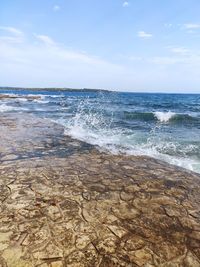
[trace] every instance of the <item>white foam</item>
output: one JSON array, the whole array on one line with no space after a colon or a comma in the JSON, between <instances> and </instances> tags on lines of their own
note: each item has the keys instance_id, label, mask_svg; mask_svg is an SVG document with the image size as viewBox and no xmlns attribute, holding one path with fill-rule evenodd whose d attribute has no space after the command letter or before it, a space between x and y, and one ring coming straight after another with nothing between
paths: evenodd
<instances>
[{"instance_id":1,"label":"white foam","mask_svg":"<svg viewBox=\"0 0 200 267\"><path fill-rule=\"evenodd\" d=\"M160 122L167 122L173 117L177 114L170 111L167 112L155 112L154 115Z\"/></svg>"},{"instance_id":2,"label":"white foam","mask_svg":"<svg viewBox=\"0 0 200 267\"><path fill-rule=\"evenodd\" d=\"M65 118L56 121L57 123L61 123L65 128L65 134L99 147L100 150L108 151L114 154L124 153L130 155L136 155L147 156L162 160L164 161L193 171L200 172L200 165L197 159L193 158L187 155L196 154L195 150L198 148L194 145L182 144L173 140L169 141L164 135L159 135L161 124L155 126L150 133L134 131L132 129L128 129L121 127L114 127L113 118L104 115L105 107L102 105L98 107L91 104L90 100L85 99L80 102L76 112L72 118ZM177 114L169 111L168 112L155 112L154 114L158 121L162 123L166 123Z\"/></svg>"},{"instance_id":3,"label":"white foam","mask_svg":"<svg viewBox=\"0 0 200 267\"><path fill-rule=\"evenodd\" d=\"M90 101L85 100L79 104L78 110L73 118L69 119L61 119L57 122L61 123L65 128L65 134L69 135L75 138L100 147L106 149L109 147L109 150L112 150L113 153L117 151L116 145L120 145L121 141L121 137L123 136L122 129L115 129L111 128L112 118L110 122L108 119L106 119L102 112L94 113L93 110L90 110ZM85 107L87 107L88 111L85 111Z\"/></svg>"},{"instance_id":4,"label":"white foam","mask_svg":"<svg viewBox=\"0 0 200 267\"><path fill-rule=\"evenodd\" d=\"M48 97L55 98L64 98L66 96L64 95L47 95Z\"/></svg>"},{"instance_id":5,"label":"white foam","mask_svg":"<svg viewBox=\"0 0 200 267\"><path fill-rule=\"evenodd\" d=\"M135 145L131 146L123 152L130 155L147 156L160 160L162 160L170 164L172 164L192 171L199 172L200 174L200 165L198 160L196 159L189 158L185 155L184 154L184 150L187 150L187 148L183 148L182 155L176 156L178 155L170 155L166 153L168 149L174 150L174 152L179 149L177 148L179 144L173 143L163 142L157 144L149 142L139 145Z\"/></svg>"},{"instance_id":6,"label":"white foam","mask_svg":"<svg viewBox=\"0 0 200 267\"><path fill-rule=\"evenodd\" d=\"M21 98L16 98L15 100L17 101L25 102L29 101L25 98L19 97Z\"/></svg>"},{"instance_id":7,"label":"white foam","mask_svg":"<svg viewBox=\"0 0 200 267\"><path fill-rule=\"evenodd\" d=\"M1 104L0 107L0 112L4 112L17 111L25 111L29 109L19 107L15 107L4 104Z\"/></svg>"},{"instance_id":8,"label":"white foam","mask_svg":"<svg viewBox=\"0 0 200 267\"><path fill-rule=\"evenodd\" d=\"M0 105L0 112L6 112L14 110L12 109L14 108L5 104L1 104L3 105Z\"/></svg>"},{"instance_id":9,"label":"white foam","mask_svg":"<svg viewBox=\"0 0 200 267\"><path fill-rule=\"evenodd\" d=\"M195 146L191 146L183 147L178 143L170 142L154 139L153 140L149 139L141 141L141 143L139 139L144 137L139 136L132 131L128 132L121 128L114 129L107 125L102 126L103 124L101 120L102 118L96 115L92 114L84 115L78 112L75 117L70 120L62 120L56 121L65 126L65 134L99 147L101 150L108 151L114 154L125 154L139 156L147 156L155 158L175 165L181 167L185 168L192 171L200 172L200 166L198 160L193 159L187 157L187 153L197 148Z\"/></svg>"},{"instance_id":10,"label":"white foam","mask_svg":"<svg viewBox=\"0 0 200 267\"><path fill-rule=\"evenodd\" d=\"M96 145L101 149L108 151L114 154L125 154L139 156L147 156L162 160L171 164L181 167L185 168L192 171L200 172L200 166L198 161L194 159L190 159L184 155L184 150L191 150L193 147L183 148L183 156L178 156L168 155L166 150L170 150L176 152L178 144L174 143L152 143L148 141L138 145L137 140L133 140L137 137L133 133L129 135L125 134L122 129L111 130L107 129L101 129L101 131L95 131L90 128L84 126L80 123L75 124L67 127L65 131L65 134L94 145ZM66 126L64 122L61 123Z\"/></svg>"},{"instance_id":11,"label":"white foam","mask_svg":"<svg viewBox=\"0 0 200 267\"><path fill-rule=\"evenodd\" d=\"M33 102L44 104L46 104L50 102L50 101L39 99L34 99Z\"/></svg>"}]
</instances>

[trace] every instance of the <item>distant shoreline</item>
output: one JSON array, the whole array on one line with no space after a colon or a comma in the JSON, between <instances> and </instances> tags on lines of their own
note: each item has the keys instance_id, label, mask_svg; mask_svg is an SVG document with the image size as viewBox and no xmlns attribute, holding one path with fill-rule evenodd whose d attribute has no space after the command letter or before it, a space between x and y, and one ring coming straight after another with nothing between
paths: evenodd
<instances>
[{"instance_id":1,"label":"distant shoreline","mask_svg":"<svg viewBox=\"0 0 200 267\"><path fill-rule=\"evenodd\" d=\"M0 91L3 90L22 90L39 91L56 91L73 92L114 92L114 91L103 89L96 89L84 88L80 89L70 88L38 88L32 87L34 88L18 87L0 87Z\"/></svg>"},{"instance_id":2,"label":"distant shoreline","mask_svg":"<svg viewBox=\"0 0 200 267\"><path fill-rule=\"evenodd\" d=\"M42 88L40 87L31 87L33 88L27 87L9 87L0 86L0 93L4 90L14 90L18 91L18 90L37 91L43 91L62 92L86 92L84 93L91 92L96 93L100 92L107 93L125 93L144 94L151 94L178 95L200 95L200 93L195 92L187 93L189 92L184 93L176 92L159 92L139 91L129 91L117 90L101 89L83 88L65 88L47 87Z\"/></svg>"}]
</instances>

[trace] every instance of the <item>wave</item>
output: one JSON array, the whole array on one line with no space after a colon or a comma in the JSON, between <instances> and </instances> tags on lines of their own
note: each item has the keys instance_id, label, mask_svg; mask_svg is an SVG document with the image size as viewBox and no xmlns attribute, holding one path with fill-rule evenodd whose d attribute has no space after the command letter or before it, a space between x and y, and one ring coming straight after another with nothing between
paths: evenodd
<instances>
[{"instance_id":1,"label":"wave","mask_svg":"<svg viewBox=\"0 0 200 267\"><path fill-rule=\"evenodd\" d=\"M128 148L124 150L124 154L125 153L129 155L148 156L157 159L162 160L170 164L172 164L186 169L200 173L200 169L199 160L196 158L189 157L187 156L187 152L195 150L195 148L189 147L190 146L186 147L179 148L179 144L173 143L174 142L153 143L152 143L147 142L140 145L133 146ZM180 154L178 153L177 153L180 148ZM173 150L174 154L172 152Z\"/></svg>"},{"instance_id":2,"label":"wave","mask_svg":"<svg viewBox=\"0 0 200 267\"><path fill-rule=\"evenodd\" d=\"M16 98L15 101L27 102L29 100L27 98L19 97L20 98Z\"/></svg>"},{"instance_id":3,"label":"wave","mask_svg":"<svg viewBox=\"0 0 200 267\"><path fill-rule=\"evenodd\" d=\"M168 122L174 117L179 115L170 111L166 112L160 112L156 111L158 112L125 112L125 118L128 119L133 119L145 121L154 121L156 120L162 122Z\"/></svg>"},{"instance_id":4,"label":"wave","mask_svg":"<svg viewBox=\"0 0 200 267\"><path fill-rule=\"evenodd\" d=\"M39 99L35 99L32 101L40 104L47 104L51 101Z\"/></svg>"},{"instance_id":5,"label":"wave","mask_svg":"<svg viewBox=\"0 0 200 267\"><path fill-rule=\"evenodd\" d=\"M2 95L6 96L2 99L0 100L5 102L12 101L17 101L26 102L29 100L22 95L10 93L10 94L7 93Z\"/></svg>"},{"instance_id":6,"label":"wave","mask_svg":"<svg viewBox=\"0 0 200 267\"><path fill-rule=\"evenodd\" d=\"M124 118L128 120L135 120L150 121L154 121L155 119L155 117L153 113L149 112L129 112L125 111L124 114Z\"/></svg>"},{"instance_id":7,"label":"wave","mask_svg":"<svg viewBox=\"0 0 200 267\"><path fill-rule=\"evenodd\" d=\"M45 95L52 98L65 98L66 96L62 94L57 94L59 95Z\"/></svg>"},{"instance_id":8,"label":"wave","mask_svg":"<svg viewBox=\"0 0 200 267\"><path fill-rule=\"evenodd\" d=\"M0 112L8 112L28 110L20 106L28 107L29 112L34 112L34 114L38 114L62 124L65 128L65 134L94 145L101 150L116 154L121 153L131 155L148 156L195 171L200 172L200 166L199 162L200 156L200 144L199 140L200 118L200 114L184 107L171 109L161 107L155 108L150 107L133 105L127 107L126 102L114 97L102 96L96 98L75 96L51 95L40 95L40 98L29 101L23 105L20 102L15 108L13 102L2 102L0 106ZM191 128L193 136L191 139L191 133ZM159 103L159 101L155 101L155 104Z\"/></svg>"},{"instance_id":9,"label":"wave","mask_svg":"<svg viewBox=\"0 0 200 267\"><path fill-rule=\"evenodd\" d=\"M187 145L183 145L175 142L165 141L160 140L155 137L146 139L130 130L125 130L122 128L112 128L108 126L104 127L102 126L102 122L100 118L93 115L86 119L78 115L77 115L71 120L64 120L56 121L65 126L65 134L77 139L91 144L97 146L101 150L109 152L113 154L124 154L138 156L147 156L162 160L171 164L188 169L193 171L200 172L199 160L188 158L188 155L193 154L198 150L198 146ZM101 126L98 126L100 122Z\"/></svg>"},{"instance_id":10,"label":"wave","mask_svg":"<svg viewBox=\"0 0 200 267\"><path fill-rule=\"evenodd\" d=\"M5 112L20 111L26 111L29 109L19 107L15 107L4 104L1 104L0 107L0 112L3 112L1 113Z\"/></svg>"},{"instance_id":11,"label":"wave","mask_svg":"<svg viewBox=\"0 0 200 267\"><path fill-rule=\"evenodd\" d=\"M156 112L124 112L124 115L125 119L130 120L135 120L148 121L156 121L162 123L184 123L182 124L191 122L192 123L196 122L200 122L200 118L199 118L196 116L189 114L183 114L185 113L180 114L169 111L167 112L162 112L158 111Z\"/></svg>"},{"instance_id":12,"label":"wave","mask_svg":"<svg viewBox=\"0 0 200 267\"><path fill-rule=\"evenodd\" d=\"M175 113L168 111L170 112L155 112L154 115L160 122L167 122L171 119L177 114Z\"/></svg>"},{"instance_id":13,"label":"wave","mask_svg":"<svg viewBox=\"0 0 200 267\"><path fill-rule=\"evenodd\" d=\"M113 154L122 154L141 156L147 156L162 160L164 161L193 171L200 172L199 160L196 156L199 149L199 143L193 145L181 143L169 138L170 137L165 136L158 126L162 126L162 124L183 122L185 120L194 121L192 120L198 119L188 114L179 114L171 112L125 112L126 119L158 122L153 125L150 132L144 131L138 131L130 128L126 128L121 124L115 124L114 117L105 115L105 107L101 105L92 105L89 101L85 100L80 102L78 107L72 117L64 117L57 121L65 127L65 134L86 142L96 146L101 150L109 152Z\"/></svg>"}]
</instances>

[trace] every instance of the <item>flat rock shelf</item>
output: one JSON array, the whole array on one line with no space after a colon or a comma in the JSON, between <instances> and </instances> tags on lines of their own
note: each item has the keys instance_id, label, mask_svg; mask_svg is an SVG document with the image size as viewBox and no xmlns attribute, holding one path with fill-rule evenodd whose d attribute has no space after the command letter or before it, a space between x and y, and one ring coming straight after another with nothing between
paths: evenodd
<instances>
[{"instance_id":1,"label":"flat rock shelf","mask_svg":"<svg viewBox=\"0 0 200 267\"><path fill-rule=\"evenodd\" d=\"M0 118L0 267L50 266L55 267L110 267L119 266L136 267L140 266L149 267L155 266L162 267L200 267L200 176L196 174L147 157L137 157L121 155L112 155L101 152L92 146L65 136L62 126L47 120L37 118L31 115L17 115L1 113Z\"/></svg>"}]
</instances>

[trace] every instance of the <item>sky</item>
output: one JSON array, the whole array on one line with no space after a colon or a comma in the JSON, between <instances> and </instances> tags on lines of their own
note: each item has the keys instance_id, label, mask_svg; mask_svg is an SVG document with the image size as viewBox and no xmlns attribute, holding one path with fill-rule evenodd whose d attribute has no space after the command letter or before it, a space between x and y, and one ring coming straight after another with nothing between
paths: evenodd
<instances>
[{"instance_id":1,"label":"sky","mask_svg":"<svg viewBox=\"0 0 200 267\"><path fill-rule=\"evenodd\" d=\"M39 87L99 88L123 91L153 92L200 93L200 0L66 0L0 0L0 86Z\"/></svg>"}]
</instances>

